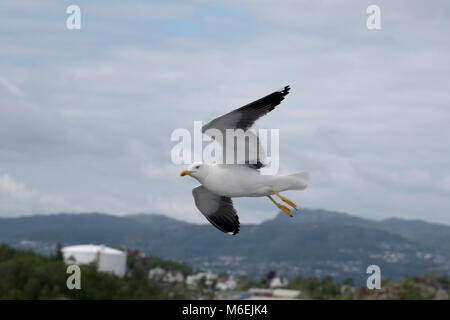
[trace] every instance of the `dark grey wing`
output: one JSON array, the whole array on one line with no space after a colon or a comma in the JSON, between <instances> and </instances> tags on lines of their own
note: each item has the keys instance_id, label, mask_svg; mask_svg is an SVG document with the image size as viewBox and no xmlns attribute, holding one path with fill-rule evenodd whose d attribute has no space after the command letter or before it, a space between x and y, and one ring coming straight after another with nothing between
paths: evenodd
<instances>
[{"instance_id":1,"label":"dark grey wing","mask_svg":"<svg viewBox=\"0 0 450 320\"><path fill-rule=\"evenodd\" d=\"M289 93L290 87L288 85L282 89L274 92L262 98L250 103L231 112L217 118L204 125L202 129L203 134L209 129L213 128L222 131L226 129L241 129L245 131L253 125L255 121L266 114L271 111L284 100L284 97Z\"/></svg>"},{"instance_id":2,"label":"dark grey wing","mask_svg":"<svg viewBox=\"0 0 450 320\"><path fill-rule=\"evenodd\" d=\"M202 186L193 189L192 192L197 207L203 215L207 218L210 223L223 232L235 235L239 232L240 222L236 210L234 209L232 200L228 197L223 197L209 191Z\"/></svg>"},{"instance_id":3,"label":"dark grey wing","mask_svg":"<svg viewBox=\"0 0 450 320\"><path fill-rule=\"evenodd\" d=\"M223 163L225 163L227 150L226 135L226 129L240 129L244 131L252 138L245 142L246 146L246 154L238 160L235 160L237 164L245 164L255 169L261 168L264 164L266 155L258 136L250 130L246 132L254 123L258 119L274 109L278 105L283 101L285 96L289 93L290 87L287 86L282 89L274 92L262 98L250 103L231 112L217 118L204 125L202 128L202 132L214 139L215 137L210 129L215 129L221 132L222 136L222 141ZM257 150L257 154L249 155L249 147L253 150ZM233 144L234 150L232 154L236 155L236 145Z\"/></svg>"}]
</instances>

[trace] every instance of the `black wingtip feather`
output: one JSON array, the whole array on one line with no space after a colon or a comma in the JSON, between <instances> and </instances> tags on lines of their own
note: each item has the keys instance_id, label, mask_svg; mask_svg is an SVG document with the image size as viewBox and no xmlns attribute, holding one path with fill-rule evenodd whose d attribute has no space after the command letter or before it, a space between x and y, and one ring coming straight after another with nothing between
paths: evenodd
<instances>
[{"instance_id":1,"label":"black wingtip feather","mask_svg":"<svg viewBox=\"0 0 450 320\"><path fill-rule=\"evenodd\" d=\"M237 227L233 234L234 235L238 234L240 230L240 222L238 217L237 219Z\"/></svg>"},{"instance_id":2,"label":"black wingtip feather","mask_svg":"<svg viewBox=\"0 0 450 320\"><path fill-rule=\"evenodd\" d=\"M285 96L288 94L289 94L290 89L291 89L289 85L286 86L281 90L280 91L284 97Z\"/></svg>"}]
</instances>

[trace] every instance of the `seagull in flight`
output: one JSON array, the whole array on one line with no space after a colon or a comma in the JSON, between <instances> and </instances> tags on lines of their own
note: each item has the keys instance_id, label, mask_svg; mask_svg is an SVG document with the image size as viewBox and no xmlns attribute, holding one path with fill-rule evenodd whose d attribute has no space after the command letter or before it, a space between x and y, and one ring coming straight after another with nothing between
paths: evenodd
<instances>
[{"instance_id":1,"label":"seagull in flight","mask_svg":"<svg viewBox=\"0 0 450 320\"><path fill-rule=\"evenodd\" d=\"M207 219L210 223L223 232L234 235L238 234L240 225L237 212L233 206L232 198L241 197L268 197L279 209L292 216L290 209L277 201L271 196L276 195L279 199L297 211L297 205L279 193L288 190L301 190L307 187L309 176L306 172L288 175L264 175L259 171L264 165L264 150L258 145L257 157L252 159L246 154L243 163L223 164L216 164L210 165L202 163L193 163L185 170L180 173L181 176L191 176L202 184L192 190L196 207ZM226 157L228 145L225 140L219 141L211 133L211 128L219 131L225 138L227 129L240 129L252 136L257 136L250 129L256 120L273 110L280 104L289 93L291 87L287 86L282 89L274 92L264 97L219 117L202 126L202 132L222 144L223 157ZM259 138L257 138L257 144L259 144Z\"/></svg>"}]
</instances>

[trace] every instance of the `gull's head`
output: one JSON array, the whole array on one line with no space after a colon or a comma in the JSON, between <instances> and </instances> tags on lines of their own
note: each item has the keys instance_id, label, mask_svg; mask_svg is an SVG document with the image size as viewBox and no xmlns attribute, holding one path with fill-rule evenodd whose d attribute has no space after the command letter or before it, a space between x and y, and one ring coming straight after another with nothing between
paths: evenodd
<instances>
[{"instance_id":1,"label":"gull's head","mask_svg":"<svg viewBox=\"0 0 450 320\"><path fill-rule=\"evenodd\" d=\"M189 164L188 168L180 173L180 176L184 176L189 175L196 179L200 181L202 178L206 177L208 170L208 165L200 163L194 163L190 165Z\"/></svg>"}]
</instances>

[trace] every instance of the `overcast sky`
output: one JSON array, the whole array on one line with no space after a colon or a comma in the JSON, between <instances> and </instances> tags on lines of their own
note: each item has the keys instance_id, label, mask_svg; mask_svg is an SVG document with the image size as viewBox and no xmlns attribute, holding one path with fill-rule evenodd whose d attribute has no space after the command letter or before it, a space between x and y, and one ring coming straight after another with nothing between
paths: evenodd
<instances>
[{"instance_id":1,"label":"overcast sky","mask_svg":"<svg viewBox=\"0 0 450 320\"><path fill-rule=\"evenodd\" d=\"M301 207L337 210L367 218L380 219L392 216L450 224L450 1L434 1L250 1L30 1L1 1L0 11L0 217L63 212L103 212L121 215L140 212L161 213L192 222L205 222L203 217L195 208L190 190L199 184L194 179L178 177L183 166L173 166L170 156L172 131L177 128L193 129L194 120L206 121L289 84L292 92L276 110L256 123L256 128L280 128L280 173L310 171L311 181L308 190L285 193ZM242 222L256 222L273 217L278 211L266 197L234 201ZM376 3L381 9L381 30L367 30L366 7ZM81 30L68 30L66 9L71 3L81 6Z\"/></svg>"}]
</instances>

